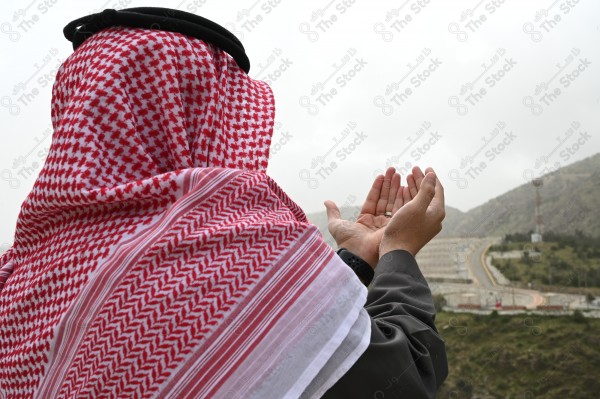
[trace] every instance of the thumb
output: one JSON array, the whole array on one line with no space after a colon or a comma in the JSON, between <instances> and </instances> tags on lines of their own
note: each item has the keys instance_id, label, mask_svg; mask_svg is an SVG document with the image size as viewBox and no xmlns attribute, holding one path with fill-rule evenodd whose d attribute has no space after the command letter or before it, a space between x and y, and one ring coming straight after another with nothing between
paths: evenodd
<instances>
[{"instance_id":1,"label":"thumb","mask_svg":"<svg viewBox=\"0 0 600 399\"><path fill-rule=\"evenodd\" d=\"M435 172L430 172L425 175L422 181L418 192L412 201L419 210L425 211L430 204L435 195L436 177Z\"/></svg>"},{"instance_id":2,"label":"thumb","mask_svg":"<svg viewBox=\"0 0 600 399\"><path fill-rule=\"evenodd\" d=\"M335 203L332 201L328 200L324 202L327 212L328 222L332 222L334 220L339 219L341 218L341 214L339 209Z\"/></svg>"}]
</instances>

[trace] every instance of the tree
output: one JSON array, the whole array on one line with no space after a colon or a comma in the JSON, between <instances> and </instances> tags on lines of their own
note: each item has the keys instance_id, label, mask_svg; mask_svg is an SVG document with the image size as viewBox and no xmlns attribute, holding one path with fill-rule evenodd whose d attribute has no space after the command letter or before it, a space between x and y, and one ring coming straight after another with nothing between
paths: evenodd
<instances>
[{"instance_id":1,"label":"tree","mask_svg":"<svg viewBox=\"0 0 600 399\"><path fill-rule=\"evenodd\" d=\"M589 292L586 296L586 301L589 305L590 304L595 300L595 297L590 293Z\"/></svg>"},{"instance_id":2,"label":"tree","mask_svg":"<svg viewBox=\"0 0 600 399\"><path fill-rule=\"evenodd\" d=\"M526 250L522 252L521 262L529 266L530 266L533 264L533 260L530 255L529 253L530 252Z\"/></svg>"}]
</instances>

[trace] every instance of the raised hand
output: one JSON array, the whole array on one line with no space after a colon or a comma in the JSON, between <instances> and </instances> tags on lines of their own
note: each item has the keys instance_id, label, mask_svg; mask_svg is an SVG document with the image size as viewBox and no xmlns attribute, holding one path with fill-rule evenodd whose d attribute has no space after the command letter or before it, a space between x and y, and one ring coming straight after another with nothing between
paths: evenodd
<instances>
[{"instance_id":1,"label":"raised hand","mask_svg":"<svg viewBox=\"0 0 600 399\"><path fill-rule=\"evenodd\" d=\"M384 230L391 219L390 216L386 216L386 211L393 216L401 208L412 199L411 191L408 186L402 186L400 174L395 172L395 167L389 167L384 175L377 175L364 203L359 216L356 222L341 219L340 211L334 202L329 200L324 203L327 209L328 222L328 229L339 247L343 247L363 259L375 269L379 259L379 249ZM412 179L412 184L415 185L420 176Z\"/></svg>"},{"instance_id":2,"label":"raised hand","mask_svg":"<svg viewBox=\"0 0 600 399\"><path fill-rule=\"evenodd\" d=\"M409 178L407 183L409 191L415 192L414 198L408 203L396 212L386 226L379 250L380 257L390 251L400 249L408 251L415 257L421 248L442 230L442 222L445 216L444 191L432 168L427 168L425 177L419 169L413 169L413 181Z\"/></svg>"}]
</instances>

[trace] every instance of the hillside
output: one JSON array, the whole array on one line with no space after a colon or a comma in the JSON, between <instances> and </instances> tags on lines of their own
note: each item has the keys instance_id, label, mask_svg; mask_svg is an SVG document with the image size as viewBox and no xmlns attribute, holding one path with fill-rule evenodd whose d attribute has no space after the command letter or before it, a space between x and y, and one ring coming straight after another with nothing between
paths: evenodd
<instances>
[{"instance_id":1,"label":"hillside","mask_svg":"<svg viewBox=\"0 0 600 399\"><path fill-rule=\"evenodd\" d=\"M551 231L573 234L579 229L587 235L600 237L600 207L597 202L600 197L600 153L543 176L543 185L540 189L542 201L541 211L544 222L544 231ZM521 232L525 233L533 229L535 225L534 215L535 211L535 188L528 182L467 212L463 212L450 206L445 207L447 214L440 237L478 236L502 236L508 233ZM325 211L306 215L311 222L317 225L324 234L326 231L327 220ZM348 217L358 213L359 207L348 207L341 209L343 217ZM326 237L331 237L326 233Z\"/></svg>"},{"instance_id":2,"label":"hillside","mask_svg":"<svg viewBox=\"0 0 600 399\"><path fill-rule=\"evenodd\" d=\"M587 319L577 315L552 317L531 315L502 316L496 315L484 316L469 314L457 314L442 312L437 315L436 324L446 344L449 367L449 375L438 393L437 398L485 399L492 398L597 398L600 385L600 339L597 332L600 327L600 319Z\"/></svg>"},{"instance_id":3,"label":"hillside","mask_svg":"<svg viewBox=\"0 0 600 399\"><path fill-rule=\"evenodd\" d=\"M543 176L543 185L540 189L542 201L541 211L544 222L544 231L552 231L572 234L577 229L591 236L600 237L600 208L597 203L600 196L600 153ZM530 184L524 184L463 214L458 218L447 218L444 224L446 234L471 236L470 235L502 236L507 233L528 232L534 228L535 199L535 188Z\"/></svg>"}]
</instances>

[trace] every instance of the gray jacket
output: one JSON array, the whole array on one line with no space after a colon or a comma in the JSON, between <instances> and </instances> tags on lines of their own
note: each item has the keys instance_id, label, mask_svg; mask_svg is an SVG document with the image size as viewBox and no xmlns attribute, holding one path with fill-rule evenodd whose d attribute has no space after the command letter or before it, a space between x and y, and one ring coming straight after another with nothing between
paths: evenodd
<instances>
[{"instance_id":1,"label":"gray jacket","mask_svg":"<svg viewBox=\"0 0 600 399\"><path fill-rule=\"evenodd\" d=\"M331 399L402 398L409 399L434 398L438 388L447 377L448 367L444 342L434 325L435 311L430 290L413 256L405 250L395 250L380 259L370 286L365 308L371 317L371 341L368 348L350 369L322 398Z\"/></svg>"}]
</instances>

